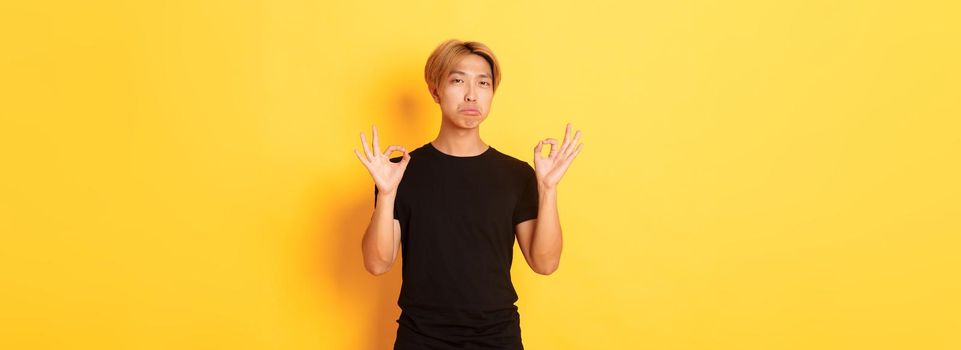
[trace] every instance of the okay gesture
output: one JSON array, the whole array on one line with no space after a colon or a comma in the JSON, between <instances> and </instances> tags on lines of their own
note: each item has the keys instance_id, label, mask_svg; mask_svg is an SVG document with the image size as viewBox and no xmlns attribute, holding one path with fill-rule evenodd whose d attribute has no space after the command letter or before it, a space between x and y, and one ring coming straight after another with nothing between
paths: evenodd
<instances>
[{"instance_id":1,"label":"okay gesture","mask_svg":"<svg viewBox=\"0 0 961 350\"><path fill-rule=\"evenodd\" d=\"M563 142L558 148L558 141L552 138L548 138L540 141L534 149L535 174L539 185L545 189L551 189L555 188L566 171L583 146L583 143L578 144L580 133L579 129L570 141L571 123L568 123L566 129ZM546 157L542 156L541 149L546 144L551 144L549 155ZM577 147L573 147L576 143Z\"/></svg>"}]
</instances>

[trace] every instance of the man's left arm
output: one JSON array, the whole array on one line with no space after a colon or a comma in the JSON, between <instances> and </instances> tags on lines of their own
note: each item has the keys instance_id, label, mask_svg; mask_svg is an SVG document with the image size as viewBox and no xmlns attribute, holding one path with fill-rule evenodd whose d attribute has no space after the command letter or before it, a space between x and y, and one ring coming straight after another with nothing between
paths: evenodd
<instances>
[{"instance_id":1,"label":"man's left arm","mask_svg":"<svg viewBox=\"0 0 961 350\"><path fill-rule=\"evenodd\" d=\"M579 130L570 141L571 124L568 123L563 143L559 148L555 139L541 140L535 148L535 174L537 179L538 199L538 215L536 219L527 220L516 225L515 230L518 242L528 264L535 272L545 275L551 274L558 268L562 249L562 233L557 206L557 186L561 178L581 149L583 144L577 144L580 137ZM544 144L552 144L549 157L543 157L540 152Z\"/></svg>"}]
</instances>

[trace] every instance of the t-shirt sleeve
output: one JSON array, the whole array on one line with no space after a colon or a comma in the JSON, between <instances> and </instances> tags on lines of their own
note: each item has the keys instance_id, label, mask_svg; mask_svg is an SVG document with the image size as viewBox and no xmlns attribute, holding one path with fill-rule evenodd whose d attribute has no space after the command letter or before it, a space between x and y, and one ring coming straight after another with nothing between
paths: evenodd
<instances>
[{"instance_id":1,"label":"t-shirt sleeve","mask_svg":"<svg viewBox=\"0 0 961 350\"><path fill-rule=\"evenodd\" d=\"M525 179L522 192L515 207L513 215L513 224L515 225L524 221L537 218L538 212L539 197L536 176L533 168L528 164L525 168L524 175Z\"/></svg>"}]
</instances>

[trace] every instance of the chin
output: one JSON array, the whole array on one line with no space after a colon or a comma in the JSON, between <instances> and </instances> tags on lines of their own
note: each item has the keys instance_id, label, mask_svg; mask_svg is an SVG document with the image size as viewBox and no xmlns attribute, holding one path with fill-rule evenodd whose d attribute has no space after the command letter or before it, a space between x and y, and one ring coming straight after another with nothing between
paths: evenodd
<instances>
[{"instance_id":1,"label":"chin","mask_svg":"<svg viewBox=\"0 0 961 350\"><path fill-rule=\"evenodd\" d=\"M468 117L462 119L460 123L462 127L467 128L475 128L479 126L486 118L482 116L466 116Z\"/></svg>"}]
</instances>

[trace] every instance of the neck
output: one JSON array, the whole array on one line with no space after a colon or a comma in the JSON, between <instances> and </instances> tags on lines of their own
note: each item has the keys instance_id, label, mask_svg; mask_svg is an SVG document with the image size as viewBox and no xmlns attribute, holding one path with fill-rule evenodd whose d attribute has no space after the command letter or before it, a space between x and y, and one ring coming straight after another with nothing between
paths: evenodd
<instances>
[{"instance_id":1,"label":"neck","mask_svg":"<svg viewBox=\"0 0 961 350\"><path fill-rule=\"evenodd\" d=\"M444 153L455 156L476 156L486 151L489 146L480 138L479 131L479 126L472 128L462 128L455 125L451 125L446 118L442 118L443 120L438 136L431 142L434 147Z\"/></svg>"}]
</instances>

